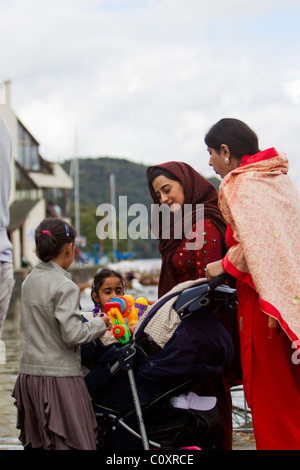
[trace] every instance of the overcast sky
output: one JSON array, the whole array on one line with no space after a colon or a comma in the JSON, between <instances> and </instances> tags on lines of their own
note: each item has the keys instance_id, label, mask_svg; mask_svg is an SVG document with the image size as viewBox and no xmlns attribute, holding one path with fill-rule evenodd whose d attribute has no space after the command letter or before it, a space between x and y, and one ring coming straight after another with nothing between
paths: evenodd
<instances>
[{"instance_id":1,"label":"overcast sky","mask_svg":"<svg viewBox=\"0 0 300 470\"><path fill-rule=\"evenodd\" d=\"M12 80L12 105L19 118L40 143L41 156L52 161L63 161L76 153L80 156L105 156L120 157L148 165L172 160L185 161L207 177L214 173L208 166L208 155L203 139L209 127L223 117L233 117L244 120L259 136L261 149L273 147L288 154L290 162L290 176L300 190L300 156L299 151L300 117L300 0L294 0L14 0L0 0L0 39L1 45L0 80Z\"/></svg>"}]
</instances>

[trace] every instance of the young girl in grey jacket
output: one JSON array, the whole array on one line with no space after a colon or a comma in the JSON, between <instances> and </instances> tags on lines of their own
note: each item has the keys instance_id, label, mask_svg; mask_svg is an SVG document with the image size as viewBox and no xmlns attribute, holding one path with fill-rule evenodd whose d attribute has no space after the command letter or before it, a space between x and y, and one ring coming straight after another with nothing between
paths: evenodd
<instances>
[{"instance_id":1,"label":"young girl in grey jacket","mask_svg":"<svg viewBox=\"0 0 300 470\"><path fill-rule=\"evenodd\" d=\"M40 261L27 277L22 285L21 302L22 307L20 327L21 333L21 349L20 372L15 385L13 393L18 412L17 419L17 427L21 430L20 439L25 449L65 450L69 449L88 450L96 449L96 431L97 425L90 399L81 372L80 346L104 335L110 319L105 315L96 317L91 321L83 323L80 310L80 292L67 270L75 259L75 230L60 218L47 218L35 230L36 253Z\"/></svg>"}]
</instances>

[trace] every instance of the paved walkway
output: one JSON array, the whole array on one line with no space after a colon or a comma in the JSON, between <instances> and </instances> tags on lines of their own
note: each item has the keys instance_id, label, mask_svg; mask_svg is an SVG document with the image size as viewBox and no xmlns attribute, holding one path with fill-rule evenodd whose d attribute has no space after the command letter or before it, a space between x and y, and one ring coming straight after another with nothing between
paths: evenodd
<instances>
[{"instance_id":1,"label":"paved walkway","mask_svg":"<svg viewBox=\"0 0 300 470\"><path fill-rule=\"evenodd\" d=\"M256 450L255 440L253 432L247 431L248 432L236 431L233 434L233 450Z\"/></svg>"}]
</instances>

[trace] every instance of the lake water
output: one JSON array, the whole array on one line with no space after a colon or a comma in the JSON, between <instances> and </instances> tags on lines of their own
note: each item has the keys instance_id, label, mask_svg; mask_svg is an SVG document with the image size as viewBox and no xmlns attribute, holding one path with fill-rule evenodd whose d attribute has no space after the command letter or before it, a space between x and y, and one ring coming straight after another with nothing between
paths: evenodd
<instances>
[{"instance_id":1,"label":"lake water","mask_svg":"<svg viewBox=\"0 0 300 470\"><path fill-rule=\"evenodd\" d=\"M16 428L16 409L13 398L11 396L15 381L19 371L20 343L19 325L20 315L20 307L14 309L15 313L9 314L4 324L2 339L2 345L5 345L6 364L0 364L0 450L24 450L18 439L19 432ZM144 296L150 300L155 300L157 297L157 286L143 286L143 290L138 292L132 291L127 291L135 297ZM81 301L83 310L92 310L92 305L90 298L89 289L83 291ZM242 391L235 391L233 394L233 401L241 408L244 406ZM152 266L149 260L139 262L145 267ZM243 425L243 416L239 422L234 422L235 426Z\"/></svg>"}]
</instances>

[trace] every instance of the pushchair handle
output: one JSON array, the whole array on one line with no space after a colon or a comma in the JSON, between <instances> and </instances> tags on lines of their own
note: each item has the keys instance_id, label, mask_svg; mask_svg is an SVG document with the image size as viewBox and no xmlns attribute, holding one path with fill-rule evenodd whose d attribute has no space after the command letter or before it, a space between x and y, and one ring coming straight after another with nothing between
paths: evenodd
<instances>
[{"instance_id":1,"label":"pushchair handle","mask_svg":"<svg viewBox=\"0 0 300 470\"><path fill-rule=\"evenodd\" d=\"M214 279L208 283L206 282L196 286L188 288L182 291L179 296L175 303L174 308L177 313L181 315L187 308L189 313L200 308L207 306L210 302L208 294L213 291L219 286L226 280L226 274L222 274Z\"/></svg>"},{"instance_id":2,"label":"pushchair handle","mask_svg":"<svg viewBox=\"0 0 300 470\"><path fill-rule=\"evenodd\" d=\"M221 274L208 283L207 288L208 291L213 290L221 284L223 284L226 280L226 274Z\"/></svg>"}]
</instances>

